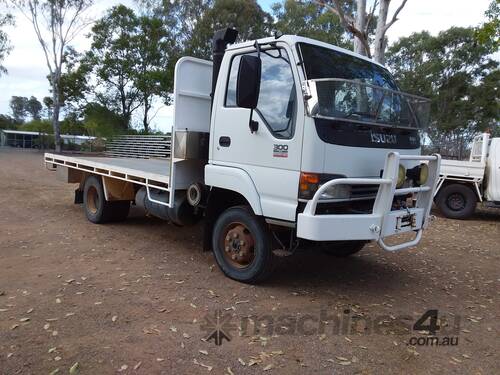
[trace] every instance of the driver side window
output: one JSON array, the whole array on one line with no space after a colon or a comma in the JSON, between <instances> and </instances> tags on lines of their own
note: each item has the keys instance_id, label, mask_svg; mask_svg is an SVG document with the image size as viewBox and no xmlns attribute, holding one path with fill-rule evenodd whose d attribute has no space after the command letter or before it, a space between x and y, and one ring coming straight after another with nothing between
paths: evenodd
<instances>
[{"instance_id":1,"label":"driver side window","mask_svg":"<svg viewBox=\"0 0 500 375\"><path fill-rule=\"evenodd\" d=\"M280 48L274 48L261 51L262 68L260 90L258 105L256 110L263 119L269 129L276 138L289 139L293 137L295 124L297 97L295 83L288 56L285 50ZM227 89L225 104L226 107L236 107L236 82L241 55L237 55L232 59Z\"/></svg>"}]
</instances>

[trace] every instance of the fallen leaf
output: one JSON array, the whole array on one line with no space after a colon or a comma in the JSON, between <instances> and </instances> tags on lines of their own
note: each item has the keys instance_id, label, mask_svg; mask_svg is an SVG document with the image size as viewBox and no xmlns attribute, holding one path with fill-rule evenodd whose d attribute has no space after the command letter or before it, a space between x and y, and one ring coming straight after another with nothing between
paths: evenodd
<instances>
[{"instance_id":1,"label":"fallen leaf","mask_svg":"<svg viewBox=\"0 0 500 375\"><path fill-rule=\"evenodd\" d=\"M270 365L265 366L263 370L264 371L268 371L272 369L274 367L273 364L268 364Z\"/></svg>"},{"instance_id":2,"label":"fallen leaf","mask_svg":"<svg viewBox=\"0 0 500 375\"><path fill-rule=\"evenodd\" d=\"M239 358L238 359L239 363L243 366L246 366L246 364L243 359Z\"/></svg>"},{"instance_id":3,"label":"fallen leaf","mask_svg":"<svg viewBox=\"0 0 500 375\"><path fill-rule=\"evenodd\" d=\"M204 350L199 350L199 354L200 353L204 355L208 355L208 351Z\"/></svg>"},{"instance_id":4,"label":"fallen leaf","mask_svg":"<svg viewBox=\"0 0 500 375\"><path fill-rule=\"evenodd\" d=\"M139 368L142 364L142 362L138 362L134 367L133 369L135 370L139 369Z\"/></svg>"},{"instance_id":5,"label":"fallen leaf","mask_svg":"<svg viewBox=\"0 0 500 375\"><path fill-rule=\"evenodd\" d=\"M111 322L116 322L116 321L118 317L119 316L114 315L116 316L113 316L111 320L113 321Z\"/></svg>"},{"instance_id":6,"label":"fallen leaf","mask_svg":"<svg viewBox=\"0 0 500 375\"><path fill-rule=\"evenodd\" d=\"M72 375L77 374L79 371L79 363L77 362L73 364L69 370L69 374Z\"/></svg>"},{"instance_id":7,"label":"fallen leaf","mask_svg":"<svg viewBox=\"0 0 500 375\"><path fill-rule=\"evenodd\" d=\"M193 359L193 363L199 366L206 368L208 372L212 371L213 367L202 363L197 361L196 359Z\"/></svg>"}]
</instances>

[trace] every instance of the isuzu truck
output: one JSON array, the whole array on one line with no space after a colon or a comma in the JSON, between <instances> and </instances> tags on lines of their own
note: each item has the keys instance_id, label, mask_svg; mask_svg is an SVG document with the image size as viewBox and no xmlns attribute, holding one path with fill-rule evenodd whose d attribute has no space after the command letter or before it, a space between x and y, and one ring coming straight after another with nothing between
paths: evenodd
<instances>
[{"instance_id":1,"label":"isuzu truck","mask_svg":"<svg viewBox=\"0 0 500 375\"><path fill-rule=\"evenodd\" d=\"M150 214L180 225L189 225L204 219L204 249L213 251L217 264L228 277L242 282L255 283L271 275L276 257L290 255L303 242L320 246L333 255L344 256L356 253L369 241L375 241L386 251L396 251L418 244L427 225L440 165L440 155L421 156L419 131L428 122L429 102L425 99L401 92L388 70L376 62L347 50L308 38L286 35L236 43L237 31L229 28L217 32L214 37L212 62L185 56L176 63L174 87L174 118L170 159L82 156L46 153L44 157L47 167L57 170L66 182L79 184L75 192L75 202L83 204L88 219L95 224L126 219L131 204L141 206ZM414 235L407 238L388 244L387 237L408 232Z\"/></svg>"}]
</instances>

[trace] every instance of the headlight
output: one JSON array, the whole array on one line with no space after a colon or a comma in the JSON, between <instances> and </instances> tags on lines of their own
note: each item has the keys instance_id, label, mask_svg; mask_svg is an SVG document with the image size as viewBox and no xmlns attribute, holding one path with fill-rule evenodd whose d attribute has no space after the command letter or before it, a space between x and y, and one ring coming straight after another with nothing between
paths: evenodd
<instances>
[{"instance_id":1,"label":"headlight","mask_svg":"<svg viewBox=\"0 0 500 375\"><path fill-rule=\"evenodd\" d=\"M333 185L326 189L322 195L321 194L321 199L349 199L351 195L351 186L349 185Z\"/></svg>"},{"instance_id":2,"label":"headlight","mask_svg":"<svg viewBox=\"0 0 500 375\"><path fill-rule=\"evenodd\" d=\"M405 181L406 177L406 170L404 166L400 164L399 166L398 173L398 177L396 186L397 188L401 188L403 185Z\"/></svg>"},{"instance_id":3,"label":"headlight","mask_svg":"<svg viewBox=\"0 0 500 375\"><path fill-rule=\"evenodd\" d=\"M429 175L429 168L427 164L424 163L420 165L420 170L419 177L417 181L417 182L419 185L423 185L427 182Z\"/></svg>"}]
</instances>

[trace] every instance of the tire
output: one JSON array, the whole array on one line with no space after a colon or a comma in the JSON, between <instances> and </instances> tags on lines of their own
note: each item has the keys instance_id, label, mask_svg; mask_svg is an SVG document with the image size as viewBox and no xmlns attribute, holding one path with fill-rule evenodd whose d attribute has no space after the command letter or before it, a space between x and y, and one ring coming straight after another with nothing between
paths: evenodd
<instances>
[{"instance_id":1,"label":"tire","mask_svg":"<svg viewBox=\"0 0 500 375\"><path fill-rule=\"evenodd\" d=\"M245 206L237 206L225 210L217 219L214 226L212 238L212 246L217 264L225 275L232 279L242 282L252 284L260 282L270 276L274 267L275 260L275 256L273 255L269 230L263 219L254 215L250 208Z\"/></svg>"},{"instance_id":2,"label":"tire","mask_svg":"<svg viewBox=\"0 0 500 375\"><path fill-rule=\"evenodd\" d=\"M455 219L467 219L474 213L477 202L477 197L473 190L464 184L450 184L443 187L440 191L437 198L436 203L439 209L445 217Z\"/></svg>"},{"instance_id":3,"label":"tire","mask_svg":"<svg viewBox=\"0 0 500 375\"><path fill-rule=\"evenodd\" d=\"M324 242L320 244L321 250L326 254L337 257L347 257L352 255L361 251L366 243L366 241L327 241L329 242Z\"/></svg>"},{"instance_id":4,"label":"tire","mask_svg":"<svg viewBox=\"0 0 500 375\"><path fill-rule=\"evenodd\" d=\"M96 176L90 176L85 180L83 198L84 207L87 219L93 223L98 224L114 221L120 221L125 219L128 215L130 207L130 201L106 201L101 178Z\"/></svg>"}]
</instances>

